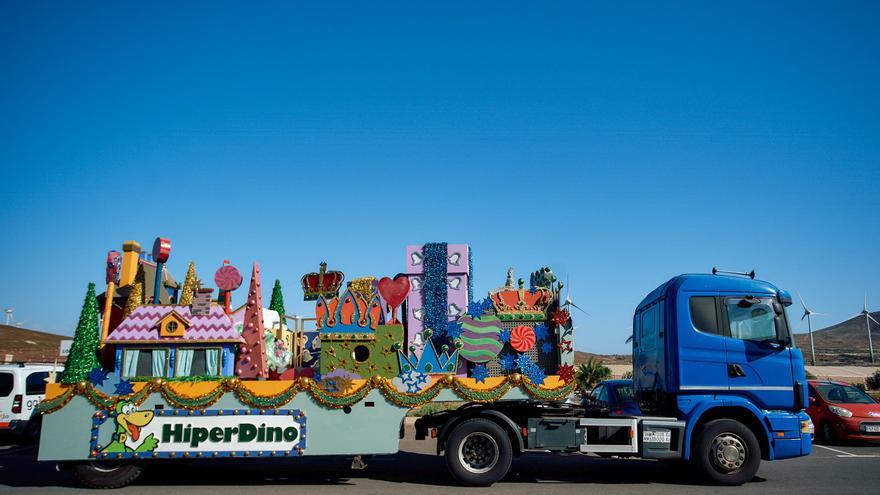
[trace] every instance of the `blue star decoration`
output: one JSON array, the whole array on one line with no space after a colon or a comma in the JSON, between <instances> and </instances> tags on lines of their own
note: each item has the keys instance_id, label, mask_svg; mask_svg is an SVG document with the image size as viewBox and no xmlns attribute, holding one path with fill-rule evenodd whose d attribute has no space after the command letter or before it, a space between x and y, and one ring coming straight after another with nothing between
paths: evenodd
<instances>
[{"instance_id":1,"label":"blue star decoration","mask_svg":"<svg viewBox=\"0 0 880 495\"><path fill-rule=\"evenodd\" d=\"M462 324L456 321L452 322L448 323L446 330L446 335L452 340L458 339L461 335L462 331Z\"/></svg>"},{"instance_id":2,"label":"blue star decoration","mask_svg":"<svg viewBox=\"0 0 880 495\"><path fill-rule=\"evenodd\" d=\"M102 386L107 377L107 373L103 370L99 368L95 368L90 371L88 375L88 379L93 385L98 386Z\"/></svg>"},{"instance_id":3,"label":"blue star decoration","mask_svg":"<svg viewBox=\"0 0 880 495\"><path fill-rule=\"evenodd\" d=\"M554 347L551 343L547 342L543 342L541 349L542 354L549 354L553 351Z\"/></svg>"},{"instance_id":4,"label":"blue star decoration","mask_svg":"<svg viewBox=\"0 0 880 495\"><path fill-rule=\"evenodd\" d=\"M541 385L545 382L546 375L545 371L541 368L534 364L525 372L528 378L533 384L537 385Z\"/></svg>"},{"instance_id":5,"label":"blue star decoration","mask_svg":"<svg viewBox=\"0 0 880 495\"><path fill-rule=\"evenodd\" d=\"M499 362L500 367L504 371L511 371L515 369L516 365L516 360L514 356L508 353L501 355Z\"/></svg>"},{"instance_id":6,"label":"blue star decoration","mask_svg":"<svg viewBox=\"0 0 880 495\"><path fill-rule=\"evenodd\" d=\"M477 383L485 383L486 378L488 378L489 374L488 370L484 364L478 364L472 369L471 373L471 377L474 378Z\"/></svg>"},{"instance_id":7,"label":"blue star decoration","mask_svg":"<svg viewBox=\"0 0 880 495\"><path fill-rule=\"evenodd\" d=\"M529 291L531 294L535 294L537 292L537 288L535 285L531 285L529 289Z\"/></svg>"},{"instance_id":8,"label":"blue star decoration","mask_svg":"<svg viewBox=\"0 0 880 495\"><path fill-rule=\"evenodd\" d=\"M522 372L526 372L529 367L533 365L532 361L528 356L524 354L520 354L516 359L516 367L522 371Z\"/></svg>"},{"instance_id":9,"label":"blue star decoration","mask_svg":"<svg viewBox=\"0 0 880 495\"><path fill-rule=\"evenodd\" d=\"M486 298L482 301L483 311L484 313L492 309L493 309L493 304L490 298Z\"/></svg>"},{"instance_id":10,"label":"blue star decoration","mask_svg":"<svg viewBox=\"0 0 880 495\"><path fill-rule=\"evenodd\" d=\"M468 311L467 311L469 315L474 318L478 318L482 315L483 311L483 307L481 301L474 301L468 305Z\"/></svg>"},{"instance_id":11,"label":"blue star decoration","mask_svg":"<svg viewBox=\"0 0 880 495\"><path fill-rule=\"evenodd\" d=\"M506 343L509 342L510 338L510 331L507 329L502 329L499 333L499 338L502 343Z\"/></svg>"},{"instance_id":12,"label":"blue star decoration","mask_svg":"<svg viewBox=\"0 0 880 495\"><path fill-rule=\"evenodd\" d=\"M116 385L115 390L116 395L129 395L133 393L133 387L131 381L126 379L123 379Z\"/></svg>"},{"instance_id":13,"label":"blue star decoration","mask_svg":"<svg viewBox=\"0 0 880 495\"><path fill-rule=\"evenodd\" d=\"M538 341L546 341L549 336L549 328L544 324L543 323L536 325L533 329L534 333Z\"/></svg>"}]
</instances>

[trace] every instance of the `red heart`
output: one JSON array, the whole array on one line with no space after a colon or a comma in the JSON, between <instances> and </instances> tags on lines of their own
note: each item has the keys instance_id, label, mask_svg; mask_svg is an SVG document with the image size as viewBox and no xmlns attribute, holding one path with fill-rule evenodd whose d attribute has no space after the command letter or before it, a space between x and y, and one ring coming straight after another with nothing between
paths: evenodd
<instances>
[{"instance_id":1,"label":"red heart","mask_svg":"<svg viewBox=\"0 0 880 495\"><path fill-rule=\"evenodd\" d=\"M410 290L410 283L408 277L404 275L397 275L393 280L387 277L383 277L378 283L378 290L389 306L394 308L399 307L406 298Z\"/></svg>"}]
</instances>

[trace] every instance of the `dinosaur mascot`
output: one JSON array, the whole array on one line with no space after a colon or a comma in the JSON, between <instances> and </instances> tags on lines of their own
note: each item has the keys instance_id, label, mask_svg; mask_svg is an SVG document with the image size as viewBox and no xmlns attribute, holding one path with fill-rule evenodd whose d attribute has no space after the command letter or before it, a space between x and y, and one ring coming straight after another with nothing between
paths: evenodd
<instances>
[{"instance_id":1,"label":"dinosaur mascot","mask_svg":"<svg viewBox=\"0 0 880 495\"><path fill-rule=\"evenodd\" d=\"M145 437L142 442L133 448L126 444L135 444L140 439L141 429L152 421L154 413L150 411L139 411L136 405L126 401L121 401L116 404L115 413L116 430L113 435L112 440L101 452L112 453L137 452L151 452L157 447L159 442L152 433Z\"/></svg>"}]
</instances>

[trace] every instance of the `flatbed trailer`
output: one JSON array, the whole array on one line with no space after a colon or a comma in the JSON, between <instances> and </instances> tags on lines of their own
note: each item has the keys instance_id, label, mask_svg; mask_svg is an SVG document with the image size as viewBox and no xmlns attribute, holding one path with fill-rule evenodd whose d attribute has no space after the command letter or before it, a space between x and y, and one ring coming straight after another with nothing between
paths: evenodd
<instances>
[{"instance_id":1,"label":"flatbed trailer","mask_svg":"<svg viewBox=\"0 0 880 495\"><path fill-rule=\"evenodd\" d=\"M793 344L784 307L792 303L788 293L750 276L684 275L673 278L650 293L635 310L633 322L634 389L643 415L613 416L571 400L577 391L573 364L571 304L549 267L532 272L529 289L509 271L505 285L490 292L487 300L470 302L468 246L441 243L407 247L407 273L377 282L353 283L340 294L343 273L325 269L302 277L305 299L316 300L316 322L321 342L320 359L289 374L268 374L258 264L254 268L240 332L234 330L228 295L242 280L236 269L225 263L214 279L225 292L225 307L208 299L210 290L199 289L190 304L129 304L121 322L111 323L113 303L108 303L100 339L111 365L85 372L83 363L95 358L98 349L85 345L97 335L93 287L89 289L63 382L48 384L43 404L39 459L72 468L85 485L96 488L120 487L136 480L144 465L184 458L359 456L397 453L407 411L434 402L466 402L460 408L417 419L416 438L434 437L454 479L463 485L488 486L506 476L513 457L535 451L622 456L687 461L712 484L739 485L752 479L761 462L810 454L813 426L805 412L806 384L802 354ZM154 247L154 259L165 261L171 241L159 238ZM111 273L113 251L108 257L108 300L120 275ZM132 281L136 257L121 261ZM402 322L395 311L405 300ZM447 326L439 339L432 328ZM128 241L126 254L136 250Z\"/></svg>"}]
</instances>

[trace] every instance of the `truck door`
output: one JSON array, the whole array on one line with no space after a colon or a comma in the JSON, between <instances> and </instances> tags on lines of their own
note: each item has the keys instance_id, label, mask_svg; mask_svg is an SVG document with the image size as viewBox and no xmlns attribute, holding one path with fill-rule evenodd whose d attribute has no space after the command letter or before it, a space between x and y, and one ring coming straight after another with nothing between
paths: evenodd
<instances>
[{"instance_id":1,"label":"truck door","mask_svg":"<svg viewBox=\"0 0 880 495\"><path fill-rule=\"evenodd\" d=\"M677 324L680 367L679 372L680 390L692 393L714 393L727 390L728 386L726 367L727 346L719 312L717 292L706 292L704 293L682 293L679 300Z\"/></svg>"},{"instance_id":2,"label":"truck door","mask_svg":"<svg viewBox=\"0 0 880 495\"><path fill-rule=\"evenodd\" d=\"M728 330L727 349L727 368L730 393L745 395L764 409L793 409L795 402L791 361L791 349L777 340L776 318L781 318L787 332L787 322L780 306L774 297L763 295L722 296L721 310Z\"/></svg>"}]
</instances>

